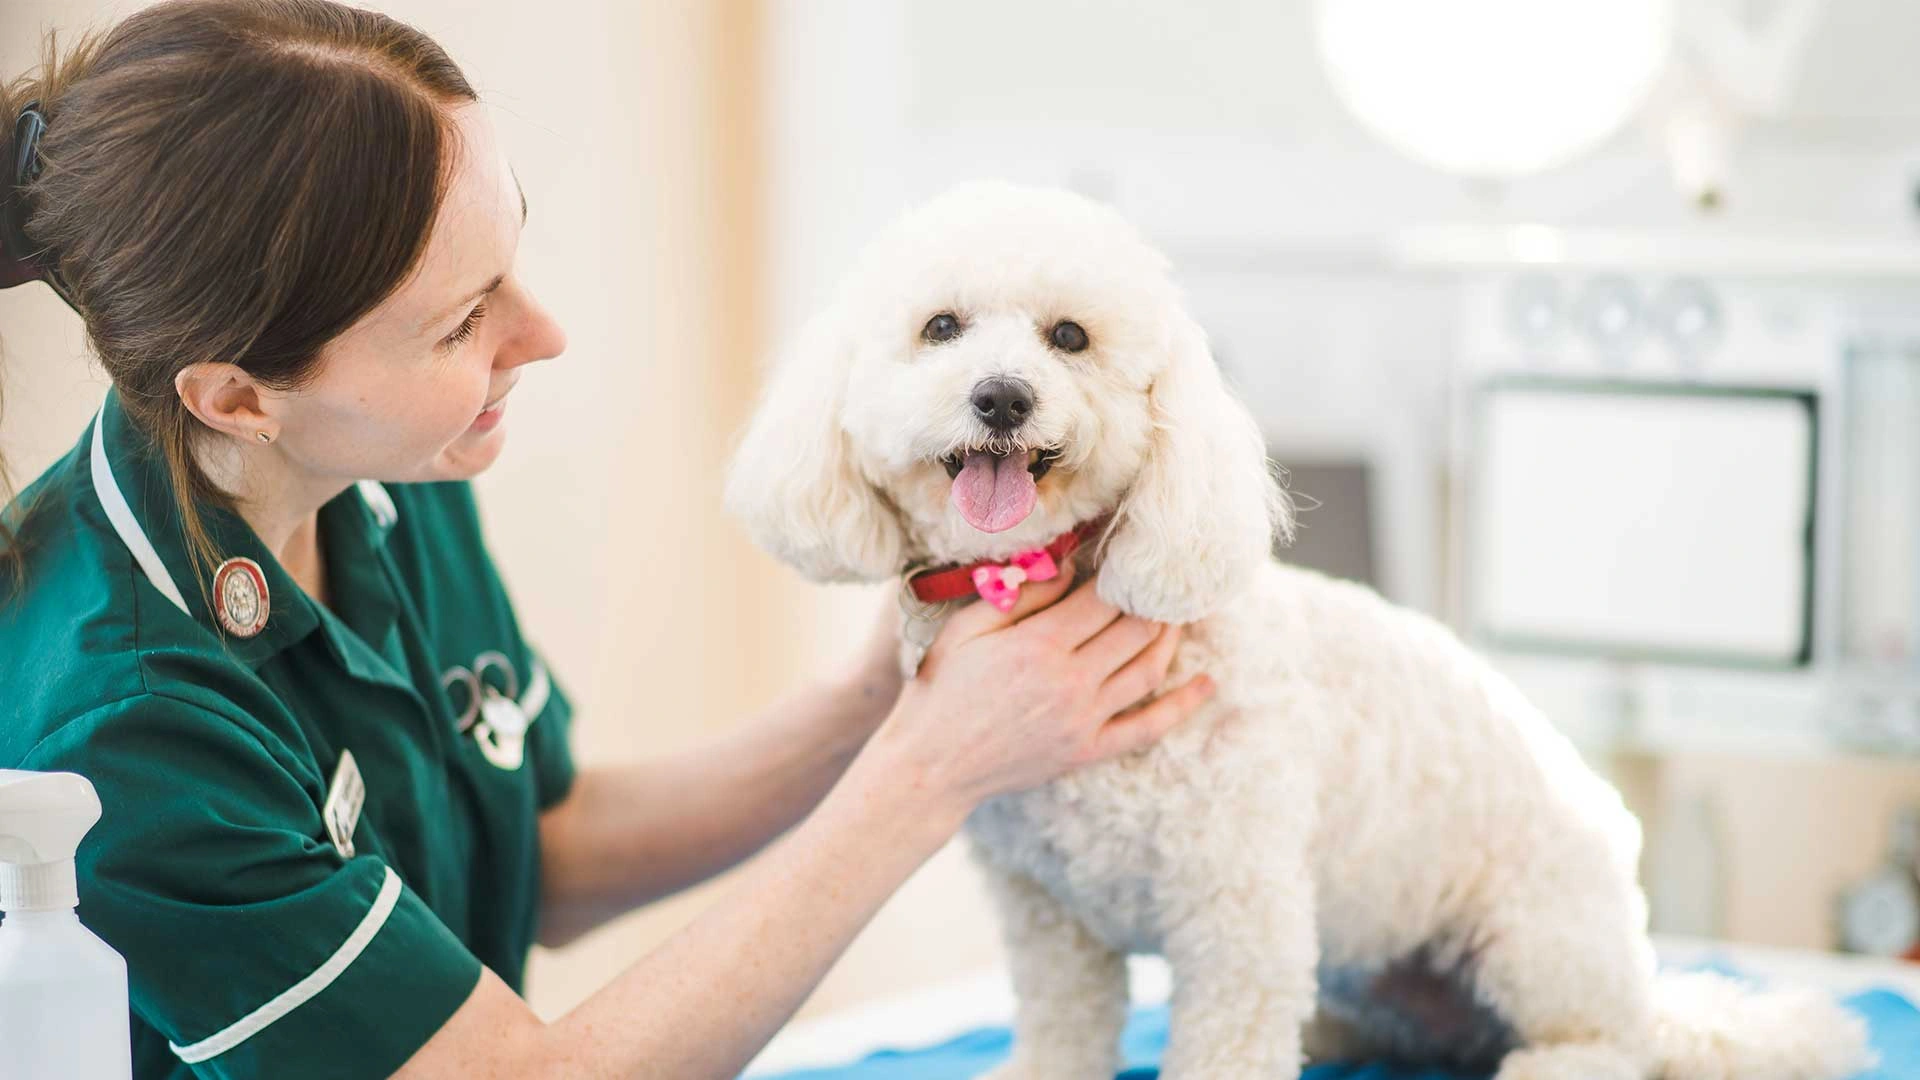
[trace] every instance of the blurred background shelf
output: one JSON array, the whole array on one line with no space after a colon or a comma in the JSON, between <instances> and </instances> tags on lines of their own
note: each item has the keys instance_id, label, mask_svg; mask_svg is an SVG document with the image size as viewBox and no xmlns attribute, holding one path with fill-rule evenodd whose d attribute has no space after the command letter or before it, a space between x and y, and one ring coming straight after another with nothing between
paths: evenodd
<instances>
[{"instance_id":1,"label":"blurred background shelf","mask_svg":"<svg viewBox=\"0 0 1920 1080\"><path fill-rule=\"evenodd\" d=\"M1661 231L1520 224L1434 224L1408 228L1385 241L1379 262L1414 270L1509 271L1517 268L1600 269L1651 274L1675 274L1833 282L1865 280L1920 284L1920 233L1901 224L1886 235L1849 237L1816 228L1751 233L1703 224Z\"/></svg>"},{"instance_id":2,"label":"blurred background shelf","mask_svg":"<svg viewBox=\"0 0 1920 1080\"><path fill-rule=\"evenodd\" d=\"M1816 226L1759 233L1700 221L1660 230L1564 226L1522 222L1434 222L1374 233L1297 233L1276 238L1172 238L1165 246L1181 266L1205 271L1281 275L1300 272L1449 274L1536 269L1608 270L1656 275L1691 275L1823 282L1873 282L1920 285L1920 231L1901 224L1886 235L1839 236Z\"/></svg>"}]
</instances>

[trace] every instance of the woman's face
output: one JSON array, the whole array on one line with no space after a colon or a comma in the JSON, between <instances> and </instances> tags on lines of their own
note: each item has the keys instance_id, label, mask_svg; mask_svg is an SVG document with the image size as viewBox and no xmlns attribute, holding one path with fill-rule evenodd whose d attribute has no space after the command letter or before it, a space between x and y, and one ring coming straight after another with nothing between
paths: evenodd
<instances>
[{"instance_id":1,"label":"woman's face","mask_svg":"<svg viewBox=\"0 0 1920 1080\"><path fill-rule=\"evenodd\" d=\"M454 173L418 270L402 287L323 350L315 379L280 403L279 449L290 461L315 476L335 480L428 481L472 478L493 463L504 443L506 398L529 362L554 357L565 348L565 333L515 276L514 260L526 212L523 195L508 167L485 111L477 103L457 109Z\"/></svg>"}]
</instances>

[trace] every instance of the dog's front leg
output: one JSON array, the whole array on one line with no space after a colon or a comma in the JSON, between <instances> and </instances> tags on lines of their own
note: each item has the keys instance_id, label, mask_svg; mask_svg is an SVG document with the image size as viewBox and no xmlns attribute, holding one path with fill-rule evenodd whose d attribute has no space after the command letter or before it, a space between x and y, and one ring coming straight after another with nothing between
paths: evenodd
<instances>
[{"instance_id":1,"label":"dog's front leg","mask_svg":"<svg viewBox=\"0 0 1920 1080\"><path fill-rule=\"evenodd\" d=\"M1095 939L1077 919L1036 883L988 864L985 873L1000 916L1017 1002L1013 1058L989 1074L986 1080L1112 1080L1119 1067L1118 1040L1126 1019L1128 985L1124 958Z\"/></svg>"},{"instance_id":2,"label":"dog's front leg","mask_svg":"<svg viewBox=\"0 0 1920 1080\"><path fill-rule=\"evenodd\" d=\"M1242 835L1232 822L1214 823L1181 850L1168 881L1181 883L1179 895L1169 896L1164 950L1173 974L1168 1046L1162 1064L1162 1080L1293 1080L1303 1066L1302 1031L1316 1010L1318 945L1312 881L1298 847L1306 832L1293 822L1267 818L1259 835Z\"/></svg>"}]
</instances>

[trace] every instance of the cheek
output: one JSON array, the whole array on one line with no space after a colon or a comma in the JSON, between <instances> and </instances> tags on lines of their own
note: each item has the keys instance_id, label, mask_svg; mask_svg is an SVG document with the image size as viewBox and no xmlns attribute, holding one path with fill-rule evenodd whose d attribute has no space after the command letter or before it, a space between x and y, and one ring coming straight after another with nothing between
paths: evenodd
<instances>
[{"instance_id":1,"label":"cheek","mask_svg":"<svg viewBox=\"0 0 1920 1080\"><path fill-rule=\"evenodd\" d=\"M1062 419L1072 464L1067 480L1075 490L1099 498L1112 498L1130 484L1145 458L1152 436L1152 424L1145 392L1121 386L1113 379L1093 377L1075 381L1058 391L1071 416Z\"/></svg>"},{"instance_id":2,"label":"cheek","mask_svg":"<svg viewBox=\"0 0 1920 1080\"><path fill-rule=\"evenodd\" d=\"M485 399L488 383L485 369L466 362L452 360L422 369L401 371L375 385L360 388L355 405L372 421L388 431L390 440L398 445L449 440L472 423Z\"/></svg>"},{"instance_id":3,"label":"cheek","mask_svg":"<svg viewBox=\"0 0 1920 1080\"><path fill-rule=\"evenodd\" d=\"M305 426L317 436L324 435L324 445L312 446L314 454L359 466L398 466L411 459L430 457L469 428L485 399L488 383L486 369L456 360L372 369L366 377L337 381L314 389L303 404L310 421Z\"/></svg>"},{"instance_id":4,"label":"cheek","mask_svg":"<svg viewBox=\"0 0 1920 1080\"><path fill-rule=\"evenodd\" d=\"M1103 494L1114 494L1132 483L1144 464L1152 439L1152 425L1142 400L1104 414L1099 435L1085 471L1088 483Z\"/></svg>"},{"instance_id":5,"label":"cheek","mask_svg":"<svg viewBox=\"0 0 1920 1080\"><path fill-rule=\"evenodd\" d=\"M1023 375L1033 386L1038 405L1036 416L1042 424L1055 427L1067 424L1077 424L1089 416L1097 415L1098 388L1091 385L1089 375L1069 369L1062 361L1051 360L1047 363L1036 365Z\"/></svg>"},{"instance_id":6,"label":"cheek","mask_svg":"<svg viewBox=\"0 0 1920 1080\"><path fill-rule=\"evenodd\" d=\"M426 385L412 387L395 396L395 405L403 420L410 414L417 417L417 426L446 433L461 431L473 422L485 402L491 383L487 368L464 362L459 372L446 371Z\"/></svg>"},{"instance_id":7,"label":"cheek","mask_svg":"<svg viewBox=\"0 0 1920 1080\"><path fill-rule=\"evenodd\" d=\"M898 469L963 437L967 383L962 373L949 366L923 360L865 365L855 371L843 412L843 425L861 451Z\"/></svg>"}]
</instances>

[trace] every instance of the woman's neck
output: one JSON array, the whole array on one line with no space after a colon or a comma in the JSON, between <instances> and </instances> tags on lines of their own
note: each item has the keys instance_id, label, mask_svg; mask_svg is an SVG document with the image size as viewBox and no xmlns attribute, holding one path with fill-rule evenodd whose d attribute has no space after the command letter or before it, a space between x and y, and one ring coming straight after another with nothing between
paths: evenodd
<instances>
[{"instance_id":1,"label":"woman's neck","mask_svg":"<svg viewBox=\"0 0 1920 1080\"><path fill-rule=\"evenodd\" d=\"M227 439L196 447L196 458L208 480L232 498L237 511L290 576L317 602L327 603L325 564L319 541L318 510L348 487L347 481L317 478L295 467L274 446L244 447Z\"/></svg>"}]
</instances>

